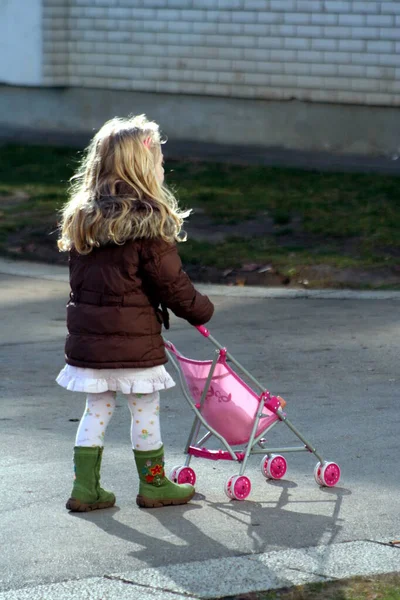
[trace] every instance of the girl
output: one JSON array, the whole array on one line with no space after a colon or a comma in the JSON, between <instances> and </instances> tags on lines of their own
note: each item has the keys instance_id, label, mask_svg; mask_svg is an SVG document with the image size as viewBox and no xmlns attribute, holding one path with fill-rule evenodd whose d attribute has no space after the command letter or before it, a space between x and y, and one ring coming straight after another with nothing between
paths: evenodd
<instances>
[{"instance_id":1,"label":"girl","mask_svg":"<svg viewBox=\"0 0 400 600\"><path fill-rule=\"evenodd\" d=\"M214 308L209 299L197 292L183 270L175 243L185 240L180 235L183 219L191 213L180 211L175 197L163 183L164 173L159 126L141 115L130 119L114 118L106 123L91 141L77 174L72 178L70 199L63 209L58 246L61 251L69 251L70 281L71 293L67 308L66 365L57 378L57 382L66 389L86 393L86 407L78 428L74 451L75 479L71 496L66 505L70 511L87 511L114 506L115 494L100 488L100 473L105 431L114 411L116 392L124 394L131 413L131 440L140 482L136 503L141 507L157 507L188 502L194 494L194 487L188 484L177 485L166 478L164 470L164 455L159 422L159 391L176 385L163 366L167 361L161 334L162 321L168 328L168 308L193 325L205 324L211 318Z\"/></svg>"}]
</instances>

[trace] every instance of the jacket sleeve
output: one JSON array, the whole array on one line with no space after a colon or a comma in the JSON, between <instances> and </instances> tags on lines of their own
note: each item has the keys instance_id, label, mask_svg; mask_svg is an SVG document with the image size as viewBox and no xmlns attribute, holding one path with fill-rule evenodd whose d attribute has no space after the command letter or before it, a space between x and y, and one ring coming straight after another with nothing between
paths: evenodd
<instances>
[{"instance_id":1,"label":"jacket sleeve","mask_svg":"<svg viewBox=\"0 0 400 600\"><path fill-rule=\"evenodd\" d=\"M214 307L208 297L199 293L195 288L187 274L183 271L181 262L176 245L158 239L156 240L143 240L141 253L142 271L142 277L152 297L171 310L176 316L184 319L193 325L202 325L210 320L214 311Z\"/></svg>"}]
</instances>

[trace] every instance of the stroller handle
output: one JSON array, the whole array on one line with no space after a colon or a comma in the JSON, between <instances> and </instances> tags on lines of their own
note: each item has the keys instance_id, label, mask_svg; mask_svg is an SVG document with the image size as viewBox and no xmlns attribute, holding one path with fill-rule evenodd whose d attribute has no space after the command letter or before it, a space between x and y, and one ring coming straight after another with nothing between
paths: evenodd
<instances>
[{"instance_id":1,"label":"stroller handle","mask_svg":"<svg viewBox=\"0 0 400 600\"><path fill-rule=\"evenodd\" d=\"M195 326L195 327L203 336L207 338L210 336L210 332L209 331L204 325L199 325L201 326Z\"/></svg>"}]
</instances>

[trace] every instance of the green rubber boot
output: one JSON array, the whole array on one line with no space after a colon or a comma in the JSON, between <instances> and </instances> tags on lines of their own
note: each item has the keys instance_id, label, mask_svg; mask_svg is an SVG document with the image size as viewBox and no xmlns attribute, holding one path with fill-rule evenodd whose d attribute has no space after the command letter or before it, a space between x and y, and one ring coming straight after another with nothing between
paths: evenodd
<instances>
[{"instance_id":1,"label":"green rubber boot","mask_svg":"<svg viewBox=\"0 0 400 600\"><path fill-rule=\"evenodd\" d=\"M178 505L187 503L193 496L195 492L195 488L189 484L176 484L171 481L165 476L164 465L164 446L156 450L142 451L134 450L135 461L140 480L139 491L136 500L137 505L143 508L153 508L171 505Z\"/></svg>"},{"instance_id":2,"label":"green rubber boot","mask_svg":"<svg viewBox=\"0 0 400 600\"><path fill-rule=\"evenodd\" d=\"M114 505L116 500L114 493L104 490L100 485L100 475L102 459L104 447L99 447L99 453L98 460L96 464L96 488L99 498L101 498L103 502L109 501L113 501Z\"/></svg>"},{"instance_id":3,"label":"green rubber boot","mask_svg":"<svg viewBox=\"0 0 400 600\"><path fill-rule=\"evenodd\" d=\"M100 472L103 449L102 447L74 447L75 479L71 496L67 502L66 508L73 512L86 512L98 509L112 507L115 503L116 499L114 493L103 490L100 486Z\"/></svg>"}]
</instances>

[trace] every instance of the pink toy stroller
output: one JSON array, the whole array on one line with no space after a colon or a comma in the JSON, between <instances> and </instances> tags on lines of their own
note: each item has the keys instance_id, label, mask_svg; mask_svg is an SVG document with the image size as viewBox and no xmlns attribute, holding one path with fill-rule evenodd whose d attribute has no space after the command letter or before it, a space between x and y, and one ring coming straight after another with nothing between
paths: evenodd
<instances>
[{"instance_id":1,"label":"pink toy stroller","mask_svg":"<svg viewBox=\"0 0 400 600\"><path fill-rule=\"evenodd\" d=\"M171 361L178 373L184 394L195 415L194 420L185 449L186 458L184 466L173 467L169 478L178 483L195 483L196 477L194 470L189 466L192 456L213 460L232 460L239 464L239 474L230 476L225 485L225 492L230 499L244 500L249 496L251 489L250 479L244 474L249 456L253 454L263 454L261 462L261 472L264 477L270 479L281 479L287 470L287 462L282 454L290 452L308 451L315 455L318 461L314 471L314 477L318 485L334 487L340 479L340 468L335 462L326 462L313 446L306 440L287 418L284 408L286 403L281 397L272 395L223 348L204 326L198 326L198 331L212 342L217 349L213 360L205 361L190 360L181 355L171 342L165 341L165 346ZM268 448L263 436L279 422L285 423L304 445L297 447ZM227 358L262 392L258 394L249 387L227 363ZM213 436L219 440L224 448L217 450L208 449L203 445ZM206 429L207 433L197 440L202 425ZM242 450L233 450L239 446L243 446Z\"/></svg>"}]
</instances>

